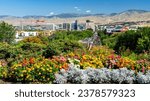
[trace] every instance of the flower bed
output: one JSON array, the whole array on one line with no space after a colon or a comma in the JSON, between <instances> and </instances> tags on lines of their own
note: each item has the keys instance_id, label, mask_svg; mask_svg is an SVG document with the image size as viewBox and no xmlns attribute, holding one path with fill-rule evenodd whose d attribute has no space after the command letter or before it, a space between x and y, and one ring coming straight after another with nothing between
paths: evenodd
<instances>
[{"instance_id":1,"label":"flower bed","mask_svg":"<svg viewBox=\"0 0 150 101\"><path fill-rule=\"evenodd\" d=\"M38 59L33 58L27 59L26 58L22 61L19 63L17 63L10 67L8 78L11 78L12 80L13 81L27 83L33 82L36 83L48 83L52 82L55 78L54 79L54 74L59 71L59 70L63 68L63 69L67 69L67 64L64 62L66 62L63 57L55 57L52 59L47 59L40 57L42 58L36 58Z\"/></svg>"},{"instance_id":2,"label":"flower bed","mask_svg":"<svg viewBox=\"0 0 150 101\"><path fill-rule=\"evenodd\" d=\"M55 79L54 83L59 84L69 84L67 83L76 84L150 84L150 71L147 71L146 74L140 73L142 72L135 73L135 71L131 70L126 69L128 68L112 69L103 68L99 69L89 68L84 70L79 68L77 65L71 64L68 70L66 71L63 69L55 75Z\"/></svg>"},{"instance_id":3,"label":"flower bed","mask_svg":"<svg viewBox=\"0 0 150 101\"><path fill-rule=\"evenodd\" d=\"M114 54L114 51L106 47L98 46L100 47L93 47L93 49L89 51L85 50L81 50L79 49L72 52L65 54L60 55L62 56L54 56L50 58L45 58L41 56L37 58L29 57L31 58L24 58L19 61L14 62L12 66L8 67L6 64L6 62L2 61L0 67L0 79L7 79L13 82L30 83L51 83L55 80L55 83L149 83L149 70L150 64L149 66L149 61L142 59L144 60L133 60L127 57L124 57ZM74 64L75 66L69 68L69 64ZM72 68L75 67L76 66L76 68Z\"/></svg>"}]
</instances>

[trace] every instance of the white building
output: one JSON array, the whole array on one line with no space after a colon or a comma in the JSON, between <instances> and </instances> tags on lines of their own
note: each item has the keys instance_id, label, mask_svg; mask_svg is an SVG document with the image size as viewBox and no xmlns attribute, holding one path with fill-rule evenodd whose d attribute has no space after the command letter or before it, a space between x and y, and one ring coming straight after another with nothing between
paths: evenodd
<instances>
[{"instance_id":1,"label":"white building","mask_svg":"<svg viewBox=\"0 0 150 101\"><path fill-rule=\"evenodd\" d=\"M86 29L93 29L94 32L95 30L95 23L92 21L88 21L90 22L86 22Z\"/></svg>"},{"instance_id":2,"label":"white building","mask_svg":"<svg viewBox=\"0 0 150 101\"><path fill-rule=\"evenodd\" d=\"M27 32L23 31L25 32L17 32L16 34L16 38L21 38L33 36L37 36L39 34L36 32Z\"/></svg>"}]
</instances>

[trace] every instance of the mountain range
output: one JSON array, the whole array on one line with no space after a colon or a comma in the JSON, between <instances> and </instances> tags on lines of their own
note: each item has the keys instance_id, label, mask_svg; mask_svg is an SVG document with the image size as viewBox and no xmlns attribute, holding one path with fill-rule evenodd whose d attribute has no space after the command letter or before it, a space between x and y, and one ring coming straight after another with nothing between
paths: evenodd
<instances>
[{"instance_id":1,"label":"mountain range","mask_svg":"<svg viewBox=\"0 0 150 101\"><path fill-rule=\"evenodd\" d=\"M92 20L97 23L106 23L111 22L128 21L145 21L150 20L150 11L142 10L131 9L131 10L124 11L119 13L103 14L99 13L101 14L84 14L68 13L64 13L56 15L47 16L39 15L40 16L34 15L30 15L21 17L15 16L4 15L0 15L0 20L5 20L3 21L9 22L13 24L16 23L14 24L18 23L15 21L19 21L21 20L25 22L28 22L30 20L43 20L47 22L55 23L64 22L64 21L67 22L71 22L75 20L76 19L82 22L88 19L91 20Z\"/></svg>"}]
</instances>

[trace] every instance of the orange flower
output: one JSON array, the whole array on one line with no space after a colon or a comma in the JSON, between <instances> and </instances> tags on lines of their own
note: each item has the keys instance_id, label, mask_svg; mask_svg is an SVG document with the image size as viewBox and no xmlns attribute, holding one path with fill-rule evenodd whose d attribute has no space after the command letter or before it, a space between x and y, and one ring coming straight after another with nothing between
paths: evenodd
<instances>
[{"instance_id":1,"label":"orange flower","mask_svg":"<svg viewBox=\"0 0 150 101\"><path fill-rule=\"evenodd\" d=\"M29 61L30 64L34 64L35 62L35 58L30 58Z\"/></svg>"},{"instance_id":2,"label":"orange flower","mask_svg":"<svg viewBox=\"0 0 150 101\"><path fill-rule=\"evenodd\" d=\"M134 66L132 65L131 69L134 70L135 70Z\"/></svg>"},{"instance_id":3,"label":"orange flower","mask_svg":"<svg viewBox=\"0 0 150 101\"><path fill-rule=\"evenodd\" d=\"M63 64L62 68L66 70L68 69L68 64L66 63L64 64Z\"/></svg>"},{"instance_id":4,"label":"orange flower","mask_svg":"<svg viewBox=\"0 0 150 101\"><path fill-rule=\"evenodd\" d=\"M25 58L22 63L22 66L24 66L28 65L28 62L26 58Z\"/></svg>"}]
</instances>

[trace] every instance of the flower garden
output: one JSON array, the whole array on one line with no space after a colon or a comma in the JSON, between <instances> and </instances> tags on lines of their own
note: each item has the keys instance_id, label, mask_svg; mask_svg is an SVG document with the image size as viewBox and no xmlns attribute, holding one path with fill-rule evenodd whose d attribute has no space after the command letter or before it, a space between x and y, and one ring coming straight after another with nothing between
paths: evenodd
<instances>
[{"instance_id":1,"label":"flower garden","mask_svg":"<svg viewBox=\"0 0 150 101\"><path fill-rule=\"evenodd\" d=\"M55 34L49 37L42 36L38 36L34 38L28 39L24 39L24 40L14 44L0 43L0 79L7 83L8 82L12 83L35 84L43 83L58 84L88 84L121 84L119 83L126 84L139 84L150 83L150 63L149 52L145 50L142 52L137 53L128 47L121 52L117 51L116 47L115 45L113 49L111 45L115 43L110 43L102 46L98 45L93 46L91 50L88 50L86 45L78 42L80 40L90 37L94 34L90 31L78 31L70 32L64 31L60 31ZM102 39L102 43L108 40L114 40L114 38L119 41L118 36L107 36L107 38ZM138 48L142 46L141 43L138 43ZM99 36L102 37L100 32ZM112 41L115 42L117 45L117 41ZM39 39L41 41L35 41Z\"/></svg>"}]
</instances>

